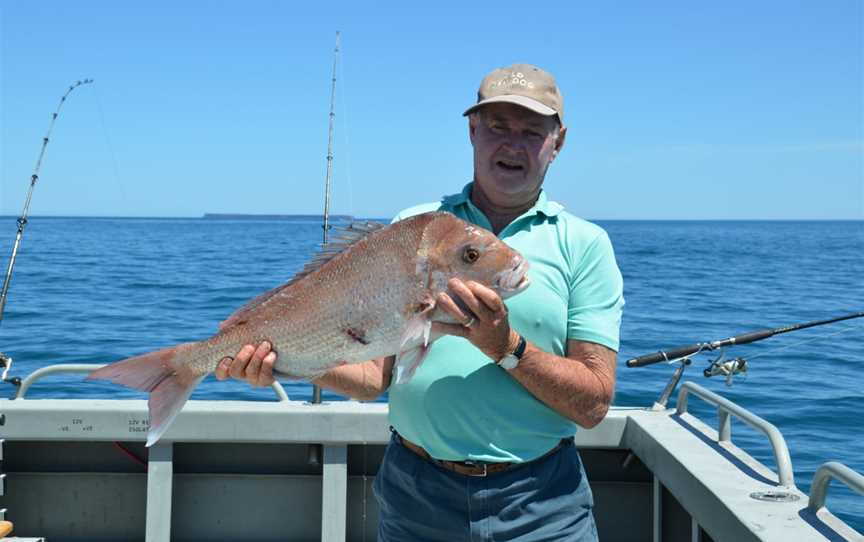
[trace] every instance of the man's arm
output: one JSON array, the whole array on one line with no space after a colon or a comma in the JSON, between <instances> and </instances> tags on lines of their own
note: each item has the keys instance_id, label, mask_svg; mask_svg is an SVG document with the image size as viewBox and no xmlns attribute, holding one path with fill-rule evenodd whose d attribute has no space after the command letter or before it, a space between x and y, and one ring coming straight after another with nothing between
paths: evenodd
<instances>
[{"instance_id":1,"label":"man's arm","mask_svg":"<svg viewBox=\"0 0 864 542\"><path fill-rule=\"evenodd\" d=\"M529 342L518 367L508 373L537 398L562 415L587 428L597 425L607 413L614 394L616 363L616 352L601 345L585 341L567 340L567 357L560 357L543 351ZM439 332L464 337L493 360L498 360L515 349L519 335L510 328L506 307L498 294L481 284L451 279L447 286L466 304L476 317L470 327L457 324L435 324L433 329ZM471 317L462 311L446 293L438 297L439 306L461 322L471 322Z\"/></svg>"},{"instance_id":2,"label":"man's arm","mask_svg":"<svg viewBox=\"0 0 864 542\"><path fill-rule=\"evenodd\" d=\"M594 427L604 418L613 399L615 383L616 352L601 345L584 341L568 340L566 359L544 352L529 342L518 366L509 373L536 397L559 413L586 428Z\"/></svg>"},{"instance_id":3,"label":"man's arm","mask_svg":"<svg viewBox=\"0 0 864 542\"><path fill-rule=\"evenodd\" d=\"M331 369L312 383L358 400L374 400L388 389L395 357L391 357L379 358L363 363L348 364ZM277 358L270 344L265 341L256 346L247 344L232 358L224 358L216 368L216 378L223 381L229 377L247 382L254 387L269 386L274 382L273 367Z\"/></svg>"},{"instance_id":4,"label":"man's arm","mask_svg":"<svg viewBox=\"0 0 864 542\"><path fill-rule=\"evenodd\" d=\"M389 388L395 356L377 358L368 362L343 365L330 370L312 382L317 385L335 392L358 400L369 401L375 400Z\"/></svg>"}]
</instances>

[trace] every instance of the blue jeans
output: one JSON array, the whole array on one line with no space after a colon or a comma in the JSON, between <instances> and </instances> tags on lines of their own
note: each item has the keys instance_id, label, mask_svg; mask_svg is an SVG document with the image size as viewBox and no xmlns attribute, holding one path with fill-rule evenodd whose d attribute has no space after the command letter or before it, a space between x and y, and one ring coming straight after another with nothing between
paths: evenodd
<instances>
[{"instance_id":1,"label":"blue jeans","mask_svg":"<svg viewBox=\"0 0 864 542\"><path fill-rule=\"evenodd\" d=\"M474 477L457 474L425 460L403 446L394 435L389 444L373 486L379 509L378 542L417 542L557 541L597 542L597 532L592 512L593 498L578 452L571 442L544 458L485 477Z\"/></svg>"}]
</instances>

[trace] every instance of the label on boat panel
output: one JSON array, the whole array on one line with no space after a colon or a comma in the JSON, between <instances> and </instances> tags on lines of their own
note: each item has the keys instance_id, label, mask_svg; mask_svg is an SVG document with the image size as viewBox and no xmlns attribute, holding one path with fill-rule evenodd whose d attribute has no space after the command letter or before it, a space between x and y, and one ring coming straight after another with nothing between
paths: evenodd
<instances>
[{"instance_id":1,"label":"label on boat panel","mask_svg":"<svg viewBox=\"0 0 864 542\"><path fill-rule=\"evenodd\" d=\"M60 425L58 429L60 433L89 433L94 431L95 426L84 418L76 417L70 420L70 423Z\"/></svg>"},{"instance_id":2,"label":"label on boat panel","mask_svg":"<svg viewBox=\"0 0 864 542\"><path fill-rule=\"evenodd\" d=\"M128 433L146 433L149 429L149 418L134 418L128 420Z\"/></svg>"},{"instance_id":3,"label":"label on boat panel","mask_svg":"<svg viewBox=\"0 0 864 542\"><path fill-rule=\"evenodd\" d=\"M57 429L58 433L71 434L89 434L100 430L109 429L115 425L110 423L108 428L103 425L98 425L87 418L78 416L61 422ZM127 420L126 432L136 434L147 433L149 429L149 418L131 418Z\"/></svg>"}]
</instances>

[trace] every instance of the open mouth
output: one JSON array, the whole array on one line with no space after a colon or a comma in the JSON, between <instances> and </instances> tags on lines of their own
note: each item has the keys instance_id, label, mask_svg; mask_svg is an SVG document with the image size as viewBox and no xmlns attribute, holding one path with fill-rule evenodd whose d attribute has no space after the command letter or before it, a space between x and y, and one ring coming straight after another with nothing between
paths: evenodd
<instances>
[{"instance_id":1,"label":"open mouth","mask_svg":"<svg viewBox=\"0 0 864 542\"><path fill-rule=\"evenodd\" d=\"M524 258L520 258L519 263L512 269L502 272L499 278L498 283L502 297L506 298L516 294L522 291L530 285L530 281L527 275L529 264Z\"/></svg>"},{"instance_id":2,"label":"open mouth","mask_svg":"<svg viewBox=\"0 0 864 542\"><path fill-rule=\"evenodd\" d=\"M522 171L525 169L523 165L517 162L510 161L506 160L499 160L495 162L496 166L507 171Z\"/></svg>"}]
</instances>

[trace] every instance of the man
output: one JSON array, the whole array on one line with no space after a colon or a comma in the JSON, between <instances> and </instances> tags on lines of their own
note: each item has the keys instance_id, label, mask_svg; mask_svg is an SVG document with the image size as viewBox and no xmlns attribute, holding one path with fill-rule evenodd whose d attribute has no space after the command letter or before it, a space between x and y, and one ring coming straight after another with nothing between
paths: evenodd
<instances>
[{"instance_id":1,"label":"man","mask_svg":"<svg viewBox=\"0 0 864 542\"><path fill-rule=\"evenodd\" d=\"M395 220L426 211L445 210L494 232L529 260L531 287L504 303L496 293L480 284L452 279L447 286L471 312L463 310L445 293L437 301L463 325L434 323L433 330L446 335L433 344L427 358L408 383L390 386L393 357L339 367L323 375L316 384L355 398L371 400L389 389L390 420L394 433L373 486L380 505L379 540L596 540L592 497L572 436L579 425L590 429L603 419L613 398L619 327L623 302L621 277L607 236L601 228L566 213L560 205L548 200L541 188L547 169L563 147L566 134L561 93L551 75L532 65L518 64L491 72L481 83L477 102L464 113L469 119L469 135L474 151L474 178L461 193L403 211ZM226 358L216 371L220 380L231 376L261 386L271 383L276 354L264 343L244 347L233 360Z\"/></svg>"}]
</instances>

